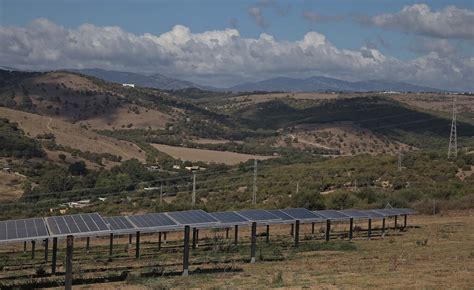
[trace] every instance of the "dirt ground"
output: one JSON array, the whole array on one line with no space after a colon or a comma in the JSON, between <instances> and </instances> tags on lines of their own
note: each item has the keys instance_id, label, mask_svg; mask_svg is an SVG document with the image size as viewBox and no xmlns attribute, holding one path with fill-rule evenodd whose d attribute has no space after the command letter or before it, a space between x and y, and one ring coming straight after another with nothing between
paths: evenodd
<instances>
[{"instance_id":1,"label":"dirt ground","mask_svg":"<svg viewBox=\"0 0 474 290\"><path fill-rule=\"evenodd\" d=\"M176 146L172 146L161 144L150 144L157 149L170 155L175 158L180 159L187 161L201 161L209 163L213 162L218 163L222 163L232 165L252 159L264 160L267 159L272 158L272 156L262 156L246 154L232 152L201 149L180 147Z\"/></svg>"}]
</instances>

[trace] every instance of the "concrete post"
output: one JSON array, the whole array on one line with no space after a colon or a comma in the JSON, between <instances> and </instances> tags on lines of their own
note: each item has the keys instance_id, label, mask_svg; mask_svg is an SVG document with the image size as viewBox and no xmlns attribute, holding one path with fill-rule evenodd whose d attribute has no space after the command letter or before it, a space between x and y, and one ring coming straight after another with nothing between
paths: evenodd
<instances>
[{"instance_id":1,"label":"concrete post","mask_svg":"<svg viewBox=\"0 0 474 290\"><path fill-rule=\"evenodd\" d=\"M68 290L72 290L73 269L73 251L74 237L70 234L67 238L66 259L66 266L65 285L65 289Z\"/></svg>"},{"instance_id":2,"label":"concrete post","mask_svg":"<svg viewBox=\"0 0 474 290\"><path fill-rule=\"evenodd\" d=\"M238 225L235 225L234 234L234 242L236 246L238 243Z\"/></svg>"},{"instance_id":3,"label":"concrete post","mask_svg":"<svg viewBox=\"0 0 474 290\"><path fill-rule=\"evenodd\" d=\"M327 243L330 239L330 232L331 224L331 220L328 219L326 224L326 228L325 237Z\"/></svg>"},{"instance_id":4,"label":"concrete post","mask_svg":"<svg viewBox=\"0 0 474 290\"><path fill-rule=\"evenodd\" d=\"M298 220L296 220L295 225L295 237L294 235L295 241L295 247L298 247L299 245L299 235L300 225L300 221Z\"/></svg>"},{"instance_id":5,"label":"concrete post","mask_svg":"<svg viewBox=\"0 0 474 290\"><path fill-rule=\"evenodd\" d=\"M135 258L138 259L140 258L140 233L138 230L136 233L136 251Z\"/></svg>"},{"instance_id":6,"label":"concrete post","mask_svg":"<svg viewBox=\"0 0 474 290\"><path fill-rule=\"evenodd\" d=\"M186 224L184 231L184 238L183 257L183 271L182 275L184 276L188 276L189 272L189 245L190 227L187 225Z\"/></svg>"},{"instance_id":7,"label":"concrete post","mask_svg":"<svg viewBox=\"0 0 474 290\"><path fill-rule=\"evenodd\" d=\"M52 255L52 267L51 272L54 276L56 274L56 270L57 256L57 246L58 238L56 237L53 238Z\"/></svg>"},{"instance_id":8,"label":"concrete post","mask_svg":"<svg viewBox=\"0 0 474 290\"><path fill-rule=\"evenodd\" d=\"M251 263L255 263L256 249L256 233L257 223L255 222L252 223L251 234Z\"/></svg>"}]
</instances>

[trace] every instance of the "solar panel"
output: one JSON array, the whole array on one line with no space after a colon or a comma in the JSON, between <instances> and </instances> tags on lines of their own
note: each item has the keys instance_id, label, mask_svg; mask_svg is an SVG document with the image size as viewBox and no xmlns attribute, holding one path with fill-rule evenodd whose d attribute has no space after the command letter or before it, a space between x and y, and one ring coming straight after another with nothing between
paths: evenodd
<instances>
[{"instance_id":1,"label":"solar panel","mask_svg":"<svg viewBox=\"0 0 474 290\"><path fill-rule=\"evenodd\" d=\"M348 220L349 218L350 217L338 211L334 210L320 210L318 211L313 211L317 214L325 218L325 219L336 220Z\"/></svg>"},{"instance_id":2,"label":"solar panel","mask_svg":"<svg viewBox=\"0 0 474 290\"><path fill-rule=\"evenodd\" d=\"M407 214L407 215L411 215L416 213L417 212L413 210L408 208L391 208L393 209L389 209L395 212L397 212L404 215Z\"/></svg>"},{"instance_id":3,"label":"solar panel","mask_svg":"<svg viewBox=\"0 0 474 290\"><path fill-rule=\"evenodd\" d=\"M366 213L362 211L353 209L348 209L344 210L342 210L338 211L340 212L350 217L350 218L359 219L368 219L370 216Z\"/></svg>"},{"instance_id":4,"label":"solar panel","mask_svg":"<svg viewBox=\"0 0 474 290\"><path fill-rule=\"evenodd\" d=\"M105 217L104 220L106 224L110 225L110 229L115 232L125 230L133 230L137 228L131 223L127 217L123 216L117 216L115 217Z\"/></svg>"},{"instance_id":5,"label":"solar panel","mask_svg":"<svg viewBox=\"0 0 474 290\"><path fill-rule=\"evenodd\" d=\"M367 214L371 219L381 219L385 217L385 216L373 210L363 210L363 212Z\"/></svg>"},{"instance_id":6,"label":"solar panel","mask_svg":"<svg viewBox=\"0 0 474 290\"><path fill-rule=\"evenodd\" d=\"M164 213L151 213L149 214L129 216L127 217L138 229L142 230L163 229L173 229L178 227L178 224L170 218Z\"/></svg>"},{"instance_id":7,"label":"solar panel","mask_svg":"<svg viewBox=\"0 0 474 290\"><path fill-rule=\"evenodd\" d=\"M246 210L238 211L237 213L251 221L275 221L282 220L281 218L276 215L269 212L269 211L258 209L254 209L256 210Z\"/></svg>"},{"instance_id":8,"label":"solar panel","mask_svg":"<svg viewBox=\"0 0 474 290\"><path fill-rule=\"evenodd\" d=\"M47 228L43 218L32 218L30 219L25 219L4 221L0 221L0 243L3 242L20 241L49 238L49 236Z\"/></svg>"},{"instance_id":9,"label":"solar panel","mask_svg":"<svg viewBox=\"0 0 474 290\"><path fill-rule=\"evenodd\" d=\"M88 214L80 214L63 216L59 216L47 217L45 218L48 229L52 236L83 235L98 234L96 233L105 234L110 232L109 228L102 217L97 213L92 213Z\"/></svg>"},{"instance_id":10,"label":"solar panel","mask_svg":"<svg viewBox=\"0 0 474 290\"><path fill-rule=\"evenodd\" d=\"M285 221L291 221L296 220L293 217L287 214L280 210L267 210L267 211L276 216Z\"/></svg>"},{"instance_id":11,"label":"solar panel","mask_svg":"<svg viewBox=\"0 0 474 290\"><path fill-rule=\"evenodd\" d=\"M187 211L182 211L170 212L166 213L169 217L178 223L183 225L206 224L212 223L216 223L219 221L211 215L202 210L189 210Z\"/></svg>"},{"instance_id":12,"label":"solar panel","mask_svg":"<svg viewBox=\"0 0 474 290\"><path fill-rule=\"evenodd\" d=\"M238 224L247 223L250 221L249 220L237 214L238 213L227 211L229 212L218 212L210 213L213 217L219 221L219 223L228 224Z\"/></svg>"},{"instance_id":13,"label":"solar panel","mask_svg":"<svg viewBox=\"0 0 474 290\"><path fill-rule=\"evenodd\" d=\"M400 214L396 212L391 209L375 209L374 211L380 214L381 214L386 217L391 217L400 215Z\"/></svg>"},{"instance_id":14,"label":"solar panel","mask_svg":"<svg viewBox=\"0 0 474 290\"><path fill-rule=\"evenodd\" d=\"M320 220L322 216L317 215L314 213L304 208L292 208L288 209L282 209L281 211L286 214L297 220Z\"/></svg>"}]
</instances>

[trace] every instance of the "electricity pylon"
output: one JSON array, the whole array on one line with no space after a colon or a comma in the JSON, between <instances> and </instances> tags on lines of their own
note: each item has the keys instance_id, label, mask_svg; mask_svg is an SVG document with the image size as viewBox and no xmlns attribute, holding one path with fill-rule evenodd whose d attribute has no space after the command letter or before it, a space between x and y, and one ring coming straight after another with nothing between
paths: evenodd
<instances>
[{"instance_id":1,"label":"electricity pylon","mask_svg":"<svg viewBox=\"0 0 474 290\"><path fill-rule=\"evenodd\" d=\"M448 149L448 158L450 158L453 154L456 158L457 156L457 124L456 120L457 116L456 101L457 99L455 95L453 98L452 119L451 127L449 144Z\"/></svg>"}]
</instances>

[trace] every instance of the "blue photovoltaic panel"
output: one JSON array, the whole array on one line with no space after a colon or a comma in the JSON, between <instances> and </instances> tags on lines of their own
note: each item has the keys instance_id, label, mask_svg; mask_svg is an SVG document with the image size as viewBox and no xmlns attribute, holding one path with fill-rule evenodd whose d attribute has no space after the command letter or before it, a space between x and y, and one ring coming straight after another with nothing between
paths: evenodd
<instances>
[{"instance_id":1,"label":"blue photovoltaic panel","mask_svg":"<svg viewBox=\"0 0 474 290\"><path fill-rule=\"evenodd\" d=\"M357 219L364 219L369 218L369 215L366 213L362 211L353 209L347 209L346 210L342 210L338 211L341 212L346 215L352 218Z\"/></svg>"},{"instance_id":2,"label":"blue photovoltaic panel","mask_svg":"<svg viewBox=\"0 0 474 290\"><path fill-rule=\"evenodd\" d=\"M47 228L43 218L32 218L30 219L25 219L4 221L0 221L0 242L28 240L41 239L48 238L49 236Z\"/></svg>"},{"instance_id":3,"label":"blue photovoltaic panel","mask_svg":"<svg viewBox=\"0 0 474 290\"><path fill-rule=\"evenodd\" d=\"M295 219L287 214L280 210L267 210L267 211L283 220L287 220L292 221L290 220L295 220Z\"/></svg>"},{"instance_id":4,"label":"blue photovoltaic panel","mask_svg":"<svg viewBox=\"0 0 474 290\"><path fill-rule=\"evenodd\" d=\"M255 209L257 210L246 210L238 211L237 213L251 221L271 221L282 220L278 216L269 212L270 211Z\"/></svg>"},{"instance_id":5,"label":"blue photovoltaic panel","mask_svg":"<svg viewBox=\"0 0 474 290\"><path fill-rule=\"evenodd\" d=\"M189 210L187 211L167 212L166 214L174 220L179 223L183 225L202 224L218 223L218 220L209 214L202 210Z\"/></svg>"},{"instance_id":6,"label":"blue photovoltaic panel","mask_svg":"<svg viewBox=\"0 0 474 290\"><path fill-rule=\"evenodd\" d=\"M368 215L370 219L381 219L385 217L385 216L373 210L363 210L364 213Z\"/></svg>"},{"instance_id":7,"label":"blue photovoltaic panel","mask_svg":"<svg viewBox=\"0 0 474 290\"><path fill-rule=\"evenodd\" d=\"M231 224L234 223L238 224L239 223L246 223L250 221L234 212L215 212L209 214L211 215L221 223Z\"/></svg>"},{"instance_id":8,"label":"blue photovoltaic panel","mask_svg":"<svg viewBox=\"0 0 474 290\"><path fill-rule=\"evenodd\" d=\"M321 217L310 211L304 208L291 208L289 209L282 209L281 211L297 220L317 220L321 219Z\"/></svg>"},{"instance_id":9,"label":"blue photovoltaic panel","mask_svg":"<svg viewBox=\"0 0 474 290\"><path fill-rule=\"evenodd\" d=\"M374 210L374 211L385 216L386 217L391 217L400 215L400 214L396 212L391 209L378 209Z\"/></svg>"},{"instance_id":10,"label":"blue photovoltaic panel","mask_svg":"<svg viewBox=\"0 0 474 290\"><path fill-rule=\"evenodd\" d=\"M152 213L148 214L131 216L128 216L128 219L135 225L139 228L153 228L168 227L177 226L178 224L171 219L164 213Z\"/></svg>"},{"instance_id":11,"label":"blue photovoltaic panel","mask_svg":"<svg viewBox=\"0 0 474 290\"><path fill-rule=\"evenodd\" d=\"M115 217L105 217L104 219L106 223L106 224L110 225L110 229L114 231L135 229L135 226L124 216L117 216Z\"/></svg>"},{"instance_id":12,"label":"blue photovoltaic panel","mask_svg":"<svg viewBox=\"0 0 474 290\"><path fill-rule=\"evenodd\" d=\"M315 213L325 218L325 219L338 220L346 220L350 217L338 211L334 210L317 210L319 211L315 211Z\"/></svg>"},{"instance_id":13,"label":"blue photovoltaic panel","mask_svg":"<svg viewBox=\"0 0 474 290\"><path fill-rule=\"evenodd\" d=\"M417 212L413 210L408 208L391 208L393 209L389 209L400 214L405 215L405 214L408 215L414 214Z\"/></svg>"},{"instance_id":14,"label":"blue photovoltaic panel","mask_svg":"<svg viewBox=\"0 0 474 290\"><path fill-rule=\"evenodd\" d=\"M62 216L55 216L46 218L46 223L52 236L78 235L87 234L106 233L110 231L107 225L104 220L99 214L95 213L89 214L82 214Z\"/></svg>"}]
</instances>

